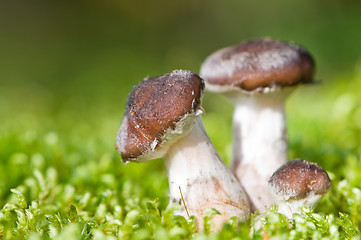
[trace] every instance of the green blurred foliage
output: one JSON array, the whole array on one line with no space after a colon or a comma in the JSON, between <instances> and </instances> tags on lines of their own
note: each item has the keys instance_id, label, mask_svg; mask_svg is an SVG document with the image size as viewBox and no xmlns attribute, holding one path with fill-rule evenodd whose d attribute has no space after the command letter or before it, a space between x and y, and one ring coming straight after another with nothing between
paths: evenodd
<instances>
[{"instance_id":1,"label":"green blurred foliage","mask_svg":"<svg viewBox=\"0 0 361 240\"><path fill-rule=\"evenodd\" d=\"M318 78L330 80L331 75L346 72L352 72L355 60L359 59L361 36L359 29L361 2L349 0L343 1L302 0L288 1L284 0L268 1L217 0L153 1L146 0L130 1L118 0L94 1L50 1L40 0L28 1L1 1L0 14L0 74L1 82L28 84L34 82L29 86L55 89L60 96L84 94L94 97L94 89L98 89L98 93L109 93L113 97L117 94L126 94L136 82L148 75L159 75L177 68L188 69L197 72L203 59L216 49L248 39L261 36L269 36L280 39L294 41L308 48L316 58L318 66ZM60 88L66 92L59 92Z\"/></svg>"}]
</instances>

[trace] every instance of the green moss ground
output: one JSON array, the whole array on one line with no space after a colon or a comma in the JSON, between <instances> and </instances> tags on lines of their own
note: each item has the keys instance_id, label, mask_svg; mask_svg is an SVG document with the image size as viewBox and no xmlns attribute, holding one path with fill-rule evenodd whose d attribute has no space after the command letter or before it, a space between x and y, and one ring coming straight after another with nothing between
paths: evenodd
<instances>
[{"instance_id":1,"label":"green moss ground","mask_svg":"<svg viewBox=\"0 0 361 240\"><path fill-rule=\"evenodd\" d=\"M48 90L32 85L26 87L2 88L0 98L0 121L0 239L186 239L248 239L252 222L237 224L232 218L218 234L211 234L207 220L204 233L195 233L193 219L188 221L181 217L172 215L172 209L167 208L168 183L162 160L157 160L142 164L123 165L114 147L115 137L124 109L126 92L117 102L106 102L112 98L105 95L93 96L90 100L77 96L51 95ZM352 77L338 77L333 82L298 89L287 101L287 115L290 146L289 158L301 158L318 163L328 172L333 182L332 188L313 212L305 208L305 216L296 216L293 221L287 221L283 216L272 211L262 219L263 228L253 234L253 239L271 238L278 239L360 239L361 213L361 96L361 66ZM231 155L231 116L232 106L224 99L213 94L207 93L203 104L206 110L204 117L205 127L223 159L228 163ZM208 218L217 213L210 211Z\"/></svg>"}]
</instances>

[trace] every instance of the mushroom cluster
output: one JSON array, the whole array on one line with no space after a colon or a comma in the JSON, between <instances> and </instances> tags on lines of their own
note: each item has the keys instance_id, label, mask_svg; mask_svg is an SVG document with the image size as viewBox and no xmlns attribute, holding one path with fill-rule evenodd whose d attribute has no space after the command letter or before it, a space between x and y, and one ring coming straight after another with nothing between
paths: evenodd
<instances>
[{"instance_id":1,"label":"mushroom cluster","mask_svg":"<svg viewBox=\"0 0 361 240\"><path fill-rule=\"evenodd\" d=\"M279 212L290 218L304 206L312 208L329 189L331 182L326 172L315 164L298 159L287 162L287 139L284 103L287 97L298 84L308 84L313 82L314 68L315 64L311 55L303 48L297 45L268 38L262 38L249 41L219 50L209 56L202 65L199 76L191 71L177 70L161 76L145 79L132 89L129 95L124 115L116 139L116 147L124 163L133 162L143 162L163 157L166 166L169 184L169 204L179 205L183 209L175 213L188 217L193 214L197 221L197 230L202 231L204 218L206 209L213 208L221 213L212 218L213 230L219 230L230 217L235 216L240 221L247 221L250 217L251 212L258 211L262 214L274 204L279 204ZM231 169L228 169L215 150L202 124L201 116L204 112L201 104L204 88L224 94L235 104L233 123L233 156Z\"/></svg>"}]
</instances>

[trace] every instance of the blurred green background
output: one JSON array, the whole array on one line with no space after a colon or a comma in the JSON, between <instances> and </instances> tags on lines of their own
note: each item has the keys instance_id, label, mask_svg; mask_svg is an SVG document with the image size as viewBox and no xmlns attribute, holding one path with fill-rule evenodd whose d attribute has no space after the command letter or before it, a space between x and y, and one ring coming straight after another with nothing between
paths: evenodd
<instances>
[{"instance_id":1,"label":"blurred green background","mask_svg":"<svg viewBox=\"0 0 361 240\"><path fill-rule=\"evenodd\" d=\"M198 72L200 65L206 56L218 49L253 37L268 36L283 40L290 40L305 46L315 57L317 64L317 78L327 83L333 80L336 75L351 74L361 55L361 2L356 0L299 0L289 1L285 0L267 1L216 0L152 1L143 0L129 1L121 0L87 1L76 0L51 1L41 0L25 1L18 0L10 1L2 0L0 7L0 67L1 91L9 93L13 90L21 94L15 97L18 106L31 104L35 97L26 94L38 95L36 91L46 92L45 99L37 99L48 102L50 110L58 107L56 99L61 98L63 104L81 101L85 104L97 102L101 106L111 105L121 107L124 102L124 97L134 85L146 76L160 75L175 69L187 69ZM102 96L102 104L96 96Z\"/></svg>"},{"instance_id":2,"label":"blurred green background","mask_svg":"<svg viewBox=\"0 0 361 240\"><path fill-rule=\"evenodd\" d=\"M328 171L340 165L344 156L351 152L359 152L360 126L357 122L361 114L357 87L361 86L361 1L353 0L286 0L264 1L218 0L185 0L181 1L149 0L120 1L112 0L95 1L67 0L57 1L35 0L31 1L1 0L0 5L0 156L3 162L0 166L15 169L20 172L1 170L0 196L3 204L11 188L22 182L34 167L45 170L48 166L54 166L59 174L59 181L67 181L70 177L76 185L78 179L97 178L96 171L112 172L124 170L119 177L140 179L154 169L162 171L162 162L148 163L139 168L137 164L122 165L113 145L123 112L127 96L132 87L147 76L161 75L176 69L187 69L198 73L202 61L215 50L252 38L266 36L298 43L307 48L313 55L317 64L316 78L323 83L315 88L299 88L287 104L290 140L290 158L299 157L320 163ZM207 92L204 100L206 129L220 154L228 162L231 154L231 127L232 105L223 98ZM352 112L354 121L352 129L348 129L345 123ZM164 174L159 183L166 190L167 183ZM148 195L159 198L159 192L152 193L150 188ZM90 179L87 183L96 185L97 179ZM99 169L100 164L104 164L110 168ZM344 127L347 134L340 135Z\"/></svg>"}]
</instances>

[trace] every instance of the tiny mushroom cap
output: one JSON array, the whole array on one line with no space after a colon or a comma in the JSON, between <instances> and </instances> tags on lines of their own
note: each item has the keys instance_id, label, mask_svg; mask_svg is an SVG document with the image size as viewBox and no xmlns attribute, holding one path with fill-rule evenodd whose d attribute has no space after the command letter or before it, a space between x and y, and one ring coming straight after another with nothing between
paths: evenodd
<instances>
[{"instance_id":1,"label":"tiny mushroom cap","mask_svg":"<svg viewBox=\"0 0 361 240\"><path fill-rule=\"evenodd\" d=\"M205 80L207 88L214 91L241 90L247 92L262 92L279 87L292 86L301 83L311 83L313 78L315 63L311 55L303 48L297 45L276 40L269 38L260 38L241 43L241 44L221 49L210 55L201 66L200 75Z\"/></svg>"},{"instance_id":2,"label":"tiny mushroom cap","mask_svg":"<svg viewBox=\"0 0 361 240\"><path fill-rule=\"evenodd\" d=\"M176 70L165 75L152 78L147 78L135 87L129 95L124 116L116 138L116 147L124 163L131 161L142 162L162 157L167 151L170 145L178 139L187 134L193 127L195 118L203 112L200 104L203 93L204 83L200 77L191 71L181 70Z\"/></svg>"},{"instance_id":3,"label":"tiny mushroom cap","mask_svg":"<svg viewBox=\"0 0 361 240\"><path fill-rule=\"evenodd\" d=\"M277 198L281 198L285 200L295 200L304 199L309 196L322 196L328 191L331 186L331 181L327 173L320 167L317 164L305 161L301 159L295 159L288 162L278 169L272 176L269 181L269 186L276 197Z\"/></svg>"}]
</instances>

